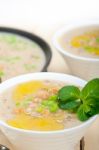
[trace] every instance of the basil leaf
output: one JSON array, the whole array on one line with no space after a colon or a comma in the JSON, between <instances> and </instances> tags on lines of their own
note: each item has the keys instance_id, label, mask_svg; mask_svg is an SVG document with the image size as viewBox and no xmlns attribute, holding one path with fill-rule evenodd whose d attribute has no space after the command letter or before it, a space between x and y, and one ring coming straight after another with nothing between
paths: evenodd
<instances>
[{"instance_id":1,"label":"basil leaf","mask_svg":"<svg viewBox=\"0 0 99 150\"><path fill-rule=\"evenodd\" d=\"M91 99L87 99L86 103L91 106L95 106L99 107L99 100L98 99L94 99L90 98Z\"/></svg>"},{"instance_id":2,"label":"basil leaf","mask_svg":"<svg viewBox=\"0 0 99 150\"><path fill-rule=\"evenodd\" d=\"M91 107L88 105L86 104L88 103L84 103L83 105L85 113L89 113L91 111Z\"/></svg>"},{"instance_id":3,"label":"basil leaf","mask_svg":"<svg viewBox=\"0 0 99 150\"><path fill-rule=\"evenodd\" d=\"M97 79L94 79L88 82L85 86L81 91L81 93L78 87L70 85L69 86L65 86L58 91L58 97L56 101L57 102L60 109L67 110L71 112L73 112L77 113L79 120L84 121L88 120L88 119L94 115L99 114L99 78L95 78Z\"/></svg>"},{"instance_id":4,"label":"basil leaf","mask_svg":"<svg viewBox=\"0 0 99 150\"><path fill-rule=\"evenodd\" d=\"M90 113L91 117L93 115L95 115L99 113L99 100L95 99L89 99L88 98L87 103L90 107L91 108Z\"/></svg>"},{"instance_id":5,"label":"basil leaf","mask_svg":"<svg viewBox=\"0 0 99 150\"><path fill-rule=\"evenodd\" d=\"M95 78L97 79L94 79L88 82L82 90L81 93L81 99L84 101L90 98L97 99L99 100L99 78Z\"/></svg>"},{"instance_id":6,"label":"basil leaf","mask_svg":"<svg viewBox=\"0 0 99 150\"><path fill-rule=\"evenodd\" d=\"M64 103L64 101L73 100L77 100L78 99L80 95L80 91L78 87L74 86L65 86L59 90L58 94L59 100L63 101Z\"/></svg>"},{"instance_id":7,"label":"basil leaf","mask_svg":"<svg viewBox=\"0 0 99 150\"><path fill-rule=\"evenodd\" d=\"M83 104L78 108L77 115L80 121L84 121L88 120L89 116L85 111L84 105Z\"/></svg>"},{"instance_id":8,"label":"basil leaf","mask_svg":"<svg viewBox=\"0 0 99 150\"><path fill-rule=\"evenodd\" d=\"M94 115L99 114L99 107L97 106L93 106L95 107L91 106L90 112L87 113L91 116L90 117Z\"/></svg>"},{"instance_id":9,"label":"basil leaf","mask_svg":"<svg viewBox=\"0 0 99 150\"><path fill-rule=\"evenodd\" d=\"M67 108L67 110L76 108L77 107L80 105L80 101L68 101L70 102L62 103L64 102L59 103L59 108L64 109L62 110L66 110Z\"/></svg>"}]
</instances>

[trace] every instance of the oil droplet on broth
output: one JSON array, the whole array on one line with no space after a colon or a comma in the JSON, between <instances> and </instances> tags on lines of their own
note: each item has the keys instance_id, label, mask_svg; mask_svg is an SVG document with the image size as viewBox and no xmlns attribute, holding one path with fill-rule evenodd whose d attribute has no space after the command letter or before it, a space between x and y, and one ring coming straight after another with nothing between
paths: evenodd
<instances>
[{"instance_id":1,"label":"oil droplet on broth","mask_svg":"<svg viewBox=\"0 0 99 150\"><path fill-rule=\"evenodd\" d=\"M31 81L29 82L23 83L17 86L16 87L13 91L12 98L15 102L17 102L21 101L24 97L26 95L35 93L37 90L43 87L44 87L46 86L42 83L44 82L38 81Z\"/></svg>"},{"instance_id":2,"label":"oil droplet on broth","mask_svg":"<svg viewBox=\"0 0 99 150\"><path fill-rule=\"evenodd\" d=\"M64 127L63 125L57 122L53 118L49 117L45 118L38 118L29 116L25 114L20 114L16 116L17 117L11 120L7 121L8 124L17 128L32 130L44 131L48 131L59 130L63 129Z\"/></svg>"}]
</instances>

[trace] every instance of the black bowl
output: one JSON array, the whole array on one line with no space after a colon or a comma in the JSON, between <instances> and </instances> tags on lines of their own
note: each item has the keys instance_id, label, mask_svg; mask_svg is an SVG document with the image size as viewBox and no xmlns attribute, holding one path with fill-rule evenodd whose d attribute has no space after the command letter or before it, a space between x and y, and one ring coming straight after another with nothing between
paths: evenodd
<instances>
[{"instance_id":1,"label":"black bowl","mask_svg":"<svg viewBox=\"0 0 99 150\"><path fill-rule=\"evenodd\" d=\"M39 37L34 34L31 33L26 31L13 28L5 27L0 27L0 32L7 33L11 33L22 36L28 39L29 39L34 42L40 46L45 55L46 61L44 67L43 67L41 71L40 69L40 72L44 72L47 71L47 68L51 60L52 54L51 48L50 47L46 42L46 41Z\"/></svg>"}]
</instances>

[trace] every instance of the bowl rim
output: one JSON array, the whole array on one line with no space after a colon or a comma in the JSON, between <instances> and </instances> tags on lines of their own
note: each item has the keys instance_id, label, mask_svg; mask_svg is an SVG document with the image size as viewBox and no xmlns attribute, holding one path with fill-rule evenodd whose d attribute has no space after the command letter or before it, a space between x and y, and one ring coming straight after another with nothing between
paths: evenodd
<instances>
[{"instance_id":1,"label":"bowl rim","mask_svg":"<svg viewBox=\"0 0 99 150\"><path fill-rule=\"evenodd\" d=\"M42 72L47 70L47 68L51 60L52 56L52 51L50 45L45 41L46 40L41 37L29 31L25 30L12 27L2 26L0 26L0 33L5 33L14 34L22 37L32 41L33 42L35 42L42 50L45 56L45 63L41 69L42 70L38 70Z\"/></svg>"},{"instance_id":2,"label":"bowl rim","mask_svg":"<svg viewBox=\"0 0 99 150\"><path fill-rule=\"evenodd\" d=\"M41 72L37 73L31 73L18 76L7 80L1 83L0 86L1 91L3 91L8 88L9 87L4 86L7 85L9 84L9 86L11 82L12 86L17 85L19 83L21 83L33 80L36 80L31 78L35 77L34 78L37 76L41 76L40 77L39 79L46 76L46 80L47 79L49 78L51 80L53 80L49 77L54 75L54 77L53 81L54 79L55 81L55 76L65 77L75 81L76 83L77 81L82 83L83 85L86 84L86 81L78 77L67 74L60 73L44 72ZM0 125L5 127L6 128L7 128L14 131L23 133L24 131L24 133L33 134L41 134L39 135L46 134L44 135L49 134L57 134L62 133L76 131L74 130L79 129L85 127L87 125L88 125L94 121L95 121L98 116L99 115L96 115L90 118L90 119L86 121L81 124L74 127L60 130L50 131L36 131L24 129L17 128L9 125L5 122L2 120L0 120ZM16 81L19 82L15 84L13 84L15 80ZM24 81L20 82L23 78ZM60 78L58 81L62 81ZM3 90L2 89L3 87Z\"/></svg>"},{"instance_id":3,"label":"bowl rim","mask_svg":"<svg viewBox=\"0 0 99 150\"><path fill-rule=\"evenodd\" d=\"M75 29L84 27L85 28L89 26L99 26L99 21L95 20L86 20L84 21L80 21L72 22L69 24L68 24L61 28L57 31L56 32L53 36L52 41L53 44L56 49L60 52L66 56L71 57L71 58L80 60L84 61L95 62L99 62L99 58L93 58L81 56L75 55L71 53L70 53L64 49L61 45L61 43L60 45L57 39L63 35L63 34L68 32L72 30L76 30Z\"/></svg>"}]
</instances>

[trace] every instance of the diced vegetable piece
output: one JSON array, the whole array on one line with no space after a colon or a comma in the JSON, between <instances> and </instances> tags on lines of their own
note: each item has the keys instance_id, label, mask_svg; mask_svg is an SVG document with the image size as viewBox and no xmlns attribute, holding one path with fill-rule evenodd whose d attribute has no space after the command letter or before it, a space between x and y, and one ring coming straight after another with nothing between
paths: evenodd
<instances>
[{"instance_id":1,"label":"diced vegetable piece","mask_svg":"<svg viewBox=\"0 0 99 150\"><path fill-rule=\"evenodd\" d=\"M59 108L58 107L58 103L52 100L45 100L47 101L43 101L42 104L44 106L49 109L50 112L56 112Z\"/></svg>"},{"instance_id":2,"label":"diced vegetable piece","mask_svg":"<svg viewBox=\"0 0 99 150\"><path fill-rule=\"evenodd\" d=\"M37 107L36 111L40 113L44 111L43 110L46 108L42 105L38 106L40 107Z\"/></svg>"},{"instance_id":3,"label":"diced vegetable piece","mask_svg":"<svg viewBox=\"0 0 99 150\"><path fill-rule=\"evenodd\" d=\"M50 112L57 112L59 108L57 103L52 103L54 104L50 106L49 109Z\"/></svg>"},{"instance_id":4,"label":"diced vegetable piece","mask_svg":"<svg viewBox=\"0 0 99 150\"><path fill-rule=\"evenodd\" d=\"M42 103L42 105L47 106L48 106L48 100L43 100Z\"/></svg>"},{"instance_id":5,"label":"diced vegetable piece","mask_svg":"<svg viewBox=\"0 0 99 150\"><path fill-rule=\"evenodd\" d=\"M55 104L56 102L49 100L51 101L48 101L47 105L48 103L48 106L51 106Z\"/></svg>"},{"instance_id":6,"label":"diced vegetable piece","mask_svg":"<svg viewBox=\"0 0 99 150\"><path fill-rule=\"evenodd\" d=\"M59 98L58 97L57 95L53 95L49 97L49 100L55 101Z\"/></svg>"}]
</instances>

